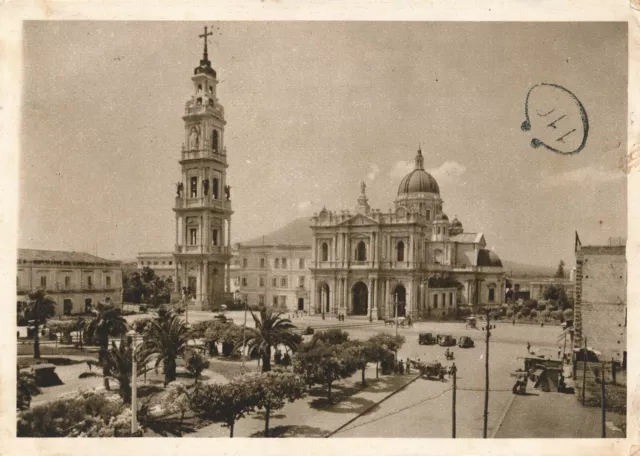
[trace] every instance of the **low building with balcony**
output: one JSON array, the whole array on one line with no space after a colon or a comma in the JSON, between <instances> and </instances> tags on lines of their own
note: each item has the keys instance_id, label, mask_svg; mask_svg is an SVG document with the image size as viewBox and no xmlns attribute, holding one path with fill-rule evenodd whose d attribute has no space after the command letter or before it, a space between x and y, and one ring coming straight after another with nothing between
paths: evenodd
<instances>
[{"instance_id":1,"label":"low building with balcony","mask_svg":"<svg viewBox=\"0 0 640 456\"><path fill-rule=\"evenodd\" d=\"M18 249L17 270L17 299L19 303L28 301L28 293L36 289L44 289L48 295L56 302L56 315L68 315L85 313L95 309L98 303L110 303L116 306L122 306L122 262L109 260L85 253L77 252L24 249Z\"/></svg>"},{"instance_id":2,"label":"low building with balcony","mask_svg":"<svg viewBox=\"0 0 640 456\"><path fill-rule=\"evenodd\" d=\"M354 214L348 211L335 212L324 209L311 220L312 237L311 292L311 311L335 314L368 315L371 319L388 318L405 315L443 317L454 313L459 306L496 306L504 302L505 280L501 260L487 245L484 234L465 232L461 222L455 218L451 221L442 211L442 200L436 180L424 170L422 153L419 149L415 159L415 169L401 181L395 201L395 209L385 213L370 207L363 182Z\"/></svg>"},{"instance_id":3,"label":"low building with balcony","mask_svg":"<svg viewBox=\"0 0 640 456\"><path fill-rule=\"evenodd\" d=\"M249 306L272 306L284 312L310 310L310 290L311 276L309 268L311 260L311 231L308 217L295 220L277 231L250 241L238 244L238 263L237 274L239 281L239 297L247 302Z\"/></svg>"}]
</instances>

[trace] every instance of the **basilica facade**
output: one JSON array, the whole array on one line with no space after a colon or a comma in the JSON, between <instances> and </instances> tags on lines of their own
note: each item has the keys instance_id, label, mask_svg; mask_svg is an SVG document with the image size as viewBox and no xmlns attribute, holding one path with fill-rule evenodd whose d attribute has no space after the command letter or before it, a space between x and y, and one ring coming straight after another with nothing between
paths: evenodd
<instances>
[{"instance_id":1,"label":"basilica facade","mask_svg":"<svg viewBox=\"0 0 640 456\"><path fill-rule=\"evenodd\" d=\"M452 220L443 212L443 203L437 181L425 170L422 152L418 149L413 170L401 180L393 210L383 212L370 207L364 182L354 212L322 210L311 218L312 241L311 280L311 313L365 315L372 319L387 319L404 316L441 317L453 314L458 307L498 305L504 301L505 279L501 261L493 251L487 249L483 233L466 232L457 217Z\"/></svg>"},{"instance_id":2,"label":"basilica facade","mask_svg":"<svg viewBox=\"0 0 640 456\"><path fill-rule=\"evenodd\" d=\"M223 107L217 99L217 75L208 58L206 38L210 35L205 28L203 57L191 76L194 94L187 100L184 115L184 140L179 162L181 166L181 181L177 183L174 211L176 236L173 257L175 292L172 300L182 299L195 308L208 309L218 307L230 294L231 224L231 204L230 187L227 183L227 153L224 140L225 120Z\"/></svg>"}]
</instances>

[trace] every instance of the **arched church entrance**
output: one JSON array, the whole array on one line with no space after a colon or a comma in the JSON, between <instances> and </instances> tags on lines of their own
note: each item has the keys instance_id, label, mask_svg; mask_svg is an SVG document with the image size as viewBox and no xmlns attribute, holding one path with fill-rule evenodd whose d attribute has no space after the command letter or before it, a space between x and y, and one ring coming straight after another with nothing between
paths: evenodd
<instances>
[{"instance_id":1,"label":"arched church entrance","mask_svg":"<svg viewBox=\"0 0 640 456\"><path fill-rule=\"evenodd\" d=\"M402 317L406 316L406 290L403 285L399 285L395 287L394 294L394 301L397 307L397 316Z\"/></svg>"},{"instance_id":2,"label":"arched church entrance","mask_svg":"<svg viewBox=\"0 0 640 456\"><path fill-rule=\"evenodd\" d=\"M353 315L367 315L368 311L368 287L362 282L357 282L352 289Z\"/></svg>"}]
</instances>

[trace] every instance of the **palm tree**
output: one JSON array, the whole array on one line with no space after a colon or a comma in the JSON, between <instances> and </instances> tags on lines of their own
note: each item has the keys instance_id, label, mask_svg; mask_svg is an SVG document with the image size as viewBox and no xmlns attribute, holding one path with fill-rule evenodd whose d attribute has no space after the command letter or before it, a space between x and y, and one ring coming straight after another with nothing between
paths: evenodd
<instances>
[{"instance_id":1,"label":"palm tree","mask_svg":"<svg viewBox=\"0 0 640 456\"><path fill-rule=\"evenodd\" d=\"M165 378L164 382L165 386L176 379L176 359L184 355L187 348L187 343L190 338L190 331L188 327L173 310L169 310L162 308L158 311L158 316L148 323L145 331L142 349L143 353L142 357L146 359L153 357L156 359L155 366L157 368L162 363L164 367Z\"/></svg>"},{"instance_id":2,"label":"palm tree","mask_svg":"<svg viewBox=\"0 0 640 456\"><path fill-rule=\"evenodd\" d=\"M259 312L259 317L252 311L250 311L255 323L255 328L247 328L246 343L250 354L253 350L257 350L262 359L262 372L267 372L271 370L271 348L279 345L283 345L294 352L302 341L301 336L294 332L295 326L289 319L279 317L283 314L272 308L261 308Z\"/></svg>"},{"instance_id":3,"label":"palm tree","mask_svg":"<svg viewBox=\"0 0 640 456\"><path fill-rule=\"evenodd\" d=\"M28 296L29 300L24 309L27 320L34 322L35 335L34 338L34 359L40 359L40 351L39 340L40 326L45 324L47 320L55 315L56 311L56 302L46 294L45 289L39 289L29 293Z\"/></svg>"},{"instance_id":4,"label":"palm tree","mask_svg":"<svg viewBox=\"0 0 640 456\"><path fill-rule=\"evenodd\" d=\"M99 304L98 309L99 313L97 317L90 322L87 328L87 335L90 340L96 340L100 346L99 357L99 361L103 366L104 388L110 390L109 379L106 363L109 347L109 336L115 337L121 336L127 332L128 328L127 322L122 316L120 308L109 307Z\"/></svg>"},{"instance_id":5,"label":"palm tree","mask_svg":"<svg viewBox=\"0 0 640 456\"><path fill-rule=\"evenodd\" d=\"M112 346L107 353L104 362L105 369L108 377L112 378L118 382L119 386L119 394L125 403L131 403L132 359L134 350L131 339L122 335L119 346L113 341L111 341ZM135 351L137 366L137 375L143 373L146 369L146 363L140 351Z\"/></svg>"},{"instance_id":6,"label":"palm tree","mask_svg":"<svg viewBox=\"0 0 640 456\"><path fill-rule=\"evenodd\" d=\"M115 342L111 340L112 348L107 351L103 360L103 364L104 374L108 377L115 379L119 385L119 394L125 403L130 403L131 399L132 360L132 344L127 342L123 336L118 347Z\"/></svg>"}]
</instances>

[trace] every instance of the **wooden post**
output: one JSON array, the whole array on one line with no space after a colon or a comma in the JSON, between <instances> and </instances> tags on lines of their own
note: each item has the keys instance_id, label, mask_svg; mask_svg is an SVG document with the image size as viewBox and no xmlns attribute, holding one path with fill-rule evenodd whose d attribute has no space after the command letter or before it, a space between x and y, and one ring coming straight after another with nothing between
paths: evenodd
<instances>
[{"instance_id":1,"label":"wooden post","mask_svg":"<svg viewBox=\"0 0 640 456\"><path fill-rule=\"evenodd\" d=\"M585 403L585 399L586 379L586 368L587 346L587 341L586 336L584 341L583 362L583 372L582 393L582 404L584 407Z\"/></svg>"},{"instance_id":2,"label":"wooden post","mask_svg":"<svg viewBox=\"0 0 640 456\"><path fill-rule=\"evenodd\" d=\"M606 438L606 409L605 374L605 364L603 361L602 365L601 380L601 406L602 428L602 438Z\"/></svg>"},{"instance_id":3,"label":"wooden post","mask_svg":"<svg viewBox=\"0 0 640 456\"><path fill-rule=\"evenodd\" d=\"M456 438L456 390L457 368L454 362L451 368L453 377L452 401L452 438Z\"/></svg>"}]
</instances>

